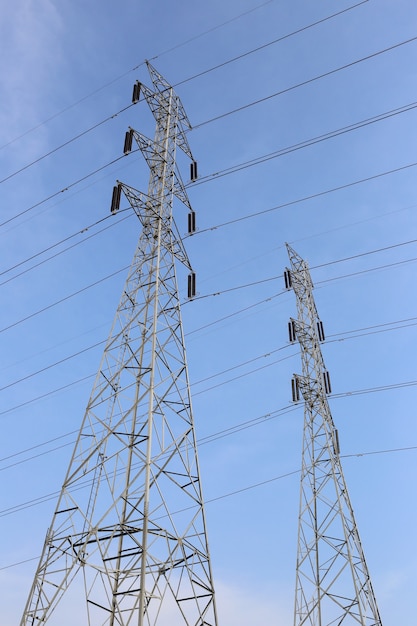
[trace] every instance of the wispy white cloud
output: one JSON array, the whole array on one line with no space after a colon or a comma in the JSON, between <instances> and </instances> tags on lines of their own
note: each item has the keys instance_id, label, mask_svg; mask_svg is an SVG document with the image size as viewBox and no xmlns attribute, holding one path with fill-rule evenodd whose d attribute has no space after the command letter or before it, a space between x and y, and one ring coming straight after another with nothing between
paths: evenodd
<instances>
[{"instance_id":1,"label":"wispy white cloud","mask_svg":"<svg viewBox=\"0 0 417 626\"><path fill-rule=\"evenodd\" d=\"M378 597L384 602L391 599L402 589L408 585L414 584L414 579L411 572L406 568L401 569L400 568L387 570L383 575L379 576L377 581L378 587Z\"/></svg>"},{"instance_id":2,"label":"wispy white cloud","mask_svg":"<svg viewBox=\"0 0 417 626\"><path fill-rule=\"evenodd\" d=\"M249 626L267 624L274 624L274 626L287 626L293 622L288 607L288 598L284 597L283 590L264 587L259 589L245 587L239 583L233 584L228 581L216 581L216 595L218 614L218 623L230 626ZM58 606L51 623L63 626L70 626L76 622L83 623L85 619L85 595L81 576L71 584L71 588L62 598ZM2 621L2 626L14 626L19 620L22 614L26 597L22 597L22 586L27 588L28 594L31 582L28 577L23 581L18 575L10 572L5 576L0 576L0 583L4 577L3 583L17 592L9 595ZM177 616L177 609L165 607L161 626L169 626ZM74 591L79 600L74 603ZM168 618L171 612L173 617Z\"/></svg>"},{"instance_id":3,"label":"wispy white cloud","mask_svg":"<svg viewBox=\"0 0 417 626\"><path fill-rule=\"evenodd\" d=\"M12 3L5 3L0 14L0 36L3 52L0 58L1 85L0 90L0 146L9 142L43 120L45 116L45 99L52 94L54 73L61 55L60 36L62 29L62 20L56 8L51 0L17 0Z\"/></svg>"},{"instance_id":4,"label":"wispy white cloud","mask_svg":"<svg viewBox=\"0 0 417 626\"><path fill-rule=\"evenodd\" d=\"M278 589L272 590L266 586L261 590L252 588L245 588L240 585L233 585L228 582L216 582L216 593L219 623L229 626L249 626L267 624L274 624L274 626L288 626L292 621L292 616L289 612L288 605L288 598L284 598L283 591Z\"/></svg>"}]
</instances>

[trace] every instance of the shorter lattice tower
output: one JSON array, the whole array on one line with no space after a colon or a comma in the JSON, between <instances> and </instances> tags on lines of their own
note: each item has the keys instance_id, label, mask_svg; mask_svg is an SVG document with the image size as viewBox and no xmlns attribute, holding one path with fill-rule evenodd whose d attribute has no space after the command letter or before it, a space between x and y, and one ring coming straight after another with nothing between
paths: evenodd
<instances>
[{"instance_id":1,"label":"shorter lattice tower","mask_svg":"<svg viewBox=\"0 0 417 626\"><path fill-rule=\"evenodd\" d=\"M296 588L294 626L381 626L381 621L341 465L338 433L334 425L327 397L331 390L329 373L325 368L320 343L325 339L323 325L318 316L312 292L313 286L308 266L291 247L287 244L290 266L284 274L286 288L294 290L297 301L297 319L289 319L289 338L292 343L298 340L301 349L302 375L295 374L292 380L292 398L297 403L302 395L304 402L304 421L296 578Z\"/></svg>"},{"instance_id":2,"label":"shorter lattice tower","mask_svg":"<svg viewBox=\"0 0 417 626\"><path fill-rule=\"evenodd\" d=\"M187 141L188 120L180 100L170 85L148 63L153 89L137 82L134 87L133 103L142 93L157 123L153 141L131 128L126 134L124 152L129 155L134 141L150 168L148 191L144 193L119 182L113 191L111 211L117 213L123 193L135 213L142 230L64 482L52 520L20 626L37 626L44 623L100 626L216 626L217 622L188 376L176 272L177 262L184 264L188 275L188 296L195 296L195 277L173 218L173 199L178 198L189 210L189 233L195 231L195 216L176 165L176 147L180 148L191 160L191 179L196 179L197 167Z\"/></svg>"}]
</instances>

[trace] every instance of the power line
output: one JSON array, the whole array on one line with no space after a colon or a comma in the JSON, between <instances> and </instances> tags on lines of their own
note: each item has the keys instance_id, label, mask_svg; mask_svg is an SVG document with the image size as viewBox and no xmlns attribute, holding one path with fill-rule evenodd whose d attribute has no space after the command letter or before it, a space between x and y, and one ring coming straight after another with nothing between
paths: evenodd
<instances>
[{"instance_id":1,"label":"power line","mask_svg":"<svg viewBox=\"0 0 417 626\"><path fill-rule=\"evenodd\" d=\"M267 1L232 18L199 34L194 36L183 42L174 46L151 58L152 61L157 59L161 56L168 54L174 51L179 48L189 44L198 39L219 29L220 28L233 22L240 18L250 14L259 9L273 2L275 0L267 0Z\"/></svg>"},{"instance_id":2,"label":"power line","mask_svg":"<svg viewBox=\"0 0 417 626\"><path fill-rule=\"evenodd\" d=\"M217 229L232 224L268 213L298 203L333 192L380 177L401 171L410 167L415 167L417 163L413 163L408 165L385 172L341 186L286 203L232 220L199 230L193 236ZM113 216L109 215L101 219L81 230L71 235L28 258L1 272L0 276L5 274L12 270L37 257L91 228ZM61 254L111 227L116 224L114 224L98 232L71 246L36 265L7 280L0 283L1 286L12 280ZM405 242L384 248L380 250L388 249L409 243L413 243L417 240L410 240L409 242ZM202 298L218 295L214 293L199 297ZM343 260L338 260L327 263L332 264L341 262ZM328 264L321 264L313 268L323 267ZM358 258L363 253L349 258ZM365 254L372 254L378 251L372 251ZM235 287L230 290L239 289L243 287ZM129 216L122 219L128 219ZM119 220L118 223L123 220Z\"/></svg>"},{"instance_id":3,"label":"power line","mask_svg":"<svg viewBox=\"0 0 417 626\"><path fill-rule=\"evenodd\" d=\"M94 233L85 237L79 241L59 251L47 258L16 274L0 283L0 287L4 285L48 262L54 259L68 251L84 243L110 229L134 215L131 213ZM5 274L35 258L45 253L78 235L82 234L87 231L89 227L88 227L48 247L40 252L8 269L4 271L0 274ZM95 225L114 216L109 215L95 223Z\"/></svg>"},{"instance_id":4,"label":"power line","mask_svg":"<svg viewBox=\"0 0 417 626\"><path fill-rule=\"evenodd\" d=\"M75 440L68 442L47 450L43 452L39 453L18 461L13 462L6 466L0 468L0 472L4 471L25 463L47 455L58 450L74 445ZM21 452L16 454L22 454Z\"/></svg>"},{"instance_id":5,"label":"power line","mask_svg":"<svg viewBox=\"0 0 417 626\"><path fill-rule=\"evenodd\" d=\"M214 389L236 381L268 368L281 362L294 357L297 354L293 354L274 361L270 363L241 374L225 381L223 381L210 387L197 392L193 392L193 396L195 397L213 390ZM237 368L231 368L225 371L230 371ZM289 347L285 346L283 349Z\"/></svg>"},{"instance_id":6,"label":"power line","mask_svg":"<svg viewBox=\"0 0 417 626\"><path fill-rule=\"evenodd\" d=\"M393 267L404 264L417 261L417 257L412 258L366 269L339 276L333 277L319 281L315 281L315 284L318 285L355 276ZM236 286L216 292L206 294L193 298L193 301L221 295L234 291L239 290L258 285L263 283L277 280L282 278L282 274ZM286 291L281 292L282 296Z\"/></svg>"},{"instance_id":7,"label":"power line","mask_svg":"<svg viewBox=\"0 0 417 626\"><path fill-rule=\"evenodd\" d=\"M417 166L417 161L406 165L370 176L319 192L277 205L273 207L246 215L212 226L201 229L192 235L194 236L243 221L269 213L310 200L314 199L361 184L396 173L398 173Z\"/></svg>"},{"instance_id":8,"label":"power line","mask_svg":"<svg viewBox=\"0 0 417 626\"><path fill-rule=\"evenodd\" d=\"M59 392L64 391L70 388L79 384L87 381L93 379L95 375L88 375L53 390L40 395L35 398L22 402L18 405L1 411L0 416L2 416L24 407L28 405L51 396Z\"/></svg>"},{"instance_id":9,"label":"power line","mask_svg":"<svg viewBox=\"0 0 417 626\"><path fill-rule=\"evenodd\" d=\"M326 343L334 343L340 341L345 341L346 339L338 339L341 335L348 334L352 334L348 339L352 339L368 335L375 334L375 332L387 332L393 330L400 330L407 327L416 325L415 323L389 328L385 328L385 330L376 330L388 326L392 326L395 324L402 324L416 320L417 318L406 318L408 319L395 321L376 325L335 334L328 336ZM67 389L82 382L84 382L94 377L95 375L91 374L68 384L43 394L42 395L0 412L0 416L14 411L34 402L41 400L54 394ZM336 397L350 396L353 392L347 392ZM240 363L229 370L238 368L242 365ZM195 382L194 385L199 384L205 380L205 379ZM219 375L220 374L214 374L213 376L209 376L207 380ZM226 318L221 318L217 321L222 321ZM191 332L196 332L201 329L197 329ZM204 391L204 392L214 388L212 387ZM230 381L226 381L221 384L225 384ZM358 333L360 334L353 335L353 333ZM225 317L230 317L234 314L230 315ZM236 314L240 312L241 311L237 311ZM201 328L204 329L205 325ZM410 386L408 384L404 386Z\"/></svg>"},{"instance_id":10,"label":"power line","mask_svg":"<svg viewBox=\"0 0 417 626\"><path fill-rule=\"evenodd\" d=\"M128 266L126 266L68 295L9 325L0 330L0 334L23 323L28 320L74 297L128 269ZM282 274L266 278L221 290L221 291L206 294L193 298L193 301L204 299L259 285L268 282L274 281L282 278ZM316 284L322 284L350 277L396 266L415 261L416 257L363 270L337 277L334 277L317 282ZM396 247L401 245L405 245L405 242L388 247L387 249ZM371 254L368 250L364 255ZM414 243L414 240L410 240L410 243ZM359 254L353 258L359 258ZM345 260L351 260L348 256ZM323 267L327 264L323 264L319 267ZM329 262L331 265L333 262Z\"/></svg>"},{"instance_id":11,"label":"power line","mask_svg":"<svg viewBox=\"0 0 417 626\"><path fill-rule=\"evenodd\" d=\"M193 127L196 129L233 114L293 90L338 72L385 53L393 50L417 40L417 37L414 37L357 60L349 63L325 73L302 82L280 91L242 106L200 123ZM41 201L10 218L0 224L1 227L55 197L61 193L66 191L83 181L113 164L126 156L122 156L95 170ZM200 181L196 181L194 185L202 184L209 179L203 179ZM242 164L241 168L250 166L246 164ZM24 168L31 166L30 164Z\"/></svg>"},{"instance_id":12,"label":"power line","mask_svg":"<svg viewBox=\"0 0 417 626\"><path fill-rule=\"evenodd\" d=\"M287 406L253 419L208 436L202 439L199 444L209 443L228 434L233 434L249 427L263 422L270 419L278 413L284 414L296 409L296 405L291 408ZM344 392L338 394L334 393L331 396L332 399L337 399L366 394L408 387L417 385L417 381L406 381L408 382L396 383L377 387ZM260 370L267 365L237 377L239 378ZM226 384L237 379L235 378L214 386L217 387ZM71 435L73 431L52 440L53 441ZM213 389L212 387L196 393L204 393ZM14 455L10 455L7 459L21 454L27 451L23 451ZM230 368L214 376L216 376L236 368ZM203 382L213 377L209 377L198 382ZM51 451L58 449L65 446L60 446ZM45 445L50 442L46 442L39 445ZM36 456L43 456L46 452ZM7 467L1 469L9 469ZM3 462L5 459L1 459ZM235 366L240 367L241 365Z\"/></svg>"},{"instance_id":13,"label":"power line","mask_svg":"<svg viewBox=\"0 0 417 626\"><path fill-rule=\"evenodd\" d=\"M331 343L340 341L340 337L344 335L351 335L348 339L372 334L374 334L368 331L375 331L375 329L381 329L376 332L385 332L393 330L397 330L411 325L415 325L416 318L408 318L403 320L399 320L392 322L375 325L359 329L355 329L350 331L344 331L340 333L328 336L326 343ZM263 354L214 374L193 383L193 387L214 378L259 360L270 356L275 353L284 350L290 346L286 345L271 351L271 352ZM239 376L199 392L193 393L196 395L212 390L212 389L223 385L248 375L275 364L280 361L282 361L282 359L243 374ZM373 389L375 391L410 386L416 383L410 383L402 383ZM345 392L341 394L335 394L331 397L342 397L364 393L364 391L362 390L358 392ZM96 344L76 354L59 361L62 362L80 354L100 344ZM392 328L385 328L388 326L392 326L395 324L402 324L413 321L414 324L409 324ZM23 454L20 452L0 460L0 462L21 454ZM65 437L73 433L68 433L52 440L51 441ZM41 372L36 372L24 378L26 379L36 374ZM353 335L353 333L361 333L359 334ZM29 450L33 450L32 446ZM17 383L22 381L16 381Z\"/></svg>"},{"instance_id":14,"label":"power line","mask_svg":"<svg viewBox=\"0 0 417 626\"><path fill-rule=\"evenodd\" d=\"M391 330L398 330L416 324L408 324L392 328L388 328L383 331L376 331L375 329L390 325L417 320L417 318L406 318L408 319L362 328L364 329L357 329L350 331L346 331L332 335L329 335L325 343L332 343L341 341L340 337L345 334L356 333L362 333L348 338L355 338L359 336L364 336L372 334L375 332L387 332ZM0 412L0 416L5 415L33 403L46 398L54 394L62 391L93 378L95 375L89 375L79 379L58 388L45 393L41 395L9 408ZM240 310L234 313L218 320L219 322L241 312ZM212 325L216 323L216 321L202 327L193 331L193 333ZM351 395L351 391L344 394L347 396ZM281 295L286 292L282 292L275 295ZM247 307L241 311L244 311L251 307ZM363 331L369 331L367 332L361 332Z\"/></svg>"},{"instance_id":15,"label":"power line","mask_svg":"<svg viewBox=\"0 0 417 626\"><path fill-rule=\"evenodd\" d=\"M221 119L267 101L274 98L327 77L371 59L413 42L417 41L417 36L393 45L384 49L371 54L329 71L316 76L274 93L227 112L214 117L193 126L194 130Z\"/></svg>"},{"instance_id":16,"label":"power line","mask_svg":"<svg viewBox=\"0 0 417 626\"><path fill-rule=\"evenodd\" d=\"M282 292L273 295L267 298L250 305L230 314L226 315L219 319L208 323L196 329L189 331L185 334L186 337L190 335L210 327L216 324L231 318L235 316L240 313L245 312L249 310L267 302L271 301L281 295L282 295Z\"/></svg>"},{"instance_id":17,"label":"power line","mask_svg":"<svg viewBox=\"0 0 417 626\"><path fill-rule=\"evenodd\" d=\"M417 317L414 317L405 319L393 321L357 329L345 331L327 336L326 343L332 343L343 340L339 338L343 335L350 335L349 339L360 337L378 332L385 332L408 327L416 324ZM273 350L269 353L263 354L211 375L194 383L193 386L197 385L249 364L283 350L289 347L288 345ZM271 418L275 413L283 411L284 409L277 410L248 421L240 425L228 428L224 430L204 438L203 442L209 439L217 438L225 433L233 433L259 421ZM11 459L67 437L78 431L72 431L70 432L37 445L0 459L1 462ZM63 448L75 442L71 441L46 451L4 467L0 469L2 471L10 468L38 457ZM101 344L96 344L83 350L62 360L64 361L78 355ZM261 303L257 303L250 307L246 307L237 312L242 312ZM194 331L205 329L206 325ZM224 317L217 321L224 321ZM393 326L395 325L402 324L402 326ZM228 319L231 315L225 317ZM413 322L411 325L407 322Z\"/></svg>"},{"instance_id":18,"label":"power line","mask_svg":"<svg viewBox=\"0 0 417 626\"><path fill-rule=\"evenodd\" d=\"M361 270L340 276L326 279L316 282L316 284L322 284L334 281L335 280L340 280L351 277L365 274L370 272L377 271L390 268L408 263L417 261L417 257L412 258L404 260L371 268L365 270Z\"/></svg>"},{"instance_id":19,"label":"power line","mask_svg":"<svg viewBox=\"0 0 417 626\"><path fill-rule=\"evenodd\" d=\"M339 259L316 265L311 268L316 269L329 266L343 262L354 260L358 258L398 248L404 246L412 244L417 243L417 239L413 239L391 245L367 251Z\"/></svg>"},{"instance_id":20,"label":"power line","mask_svg":"<svg viewBox=\"0 0 417 626\"><path fill-rule=\"evenodd\" d=\"M415 386L417 385L417 380L410 381L397 383L376 387L337 393L332 393L329 397L333 399L337 399L355 396L356 395L362 395L379 392L405 388ZM205 393L214 389L230 383L267 368L292 357L296 356L296 353L268 364L242 374L200 391L192 393L195 396Z\"/></svg>"},{"instance_id":21,"label":"power line","mask_svg":"<svg viewBox=\"0 0 417 626\"><path fill-rule=\"evenodd\" d=\"M257 488L284 478L298 474L300 471L299 469L288 472L284 474L267 479L218 496L212 498L205 501L210 503ZM58 492L55 492L13 507L0 511L0 518L43 503L55 498ZM385 454L403 452L407 452L417 450L417 446L407 446L402 447L355 453L343 455L339 455L343 458L349 458ZM16 563L1 567L0 570L8 569L14 566L34 560L40 557L35 557Z\"/></svg>"},{"instance_id":22,"label":"power line","mask_svg":"<svg viewBox=\"0 0 417 626\"><path fill-rule=\"evenodd\" d=\"M246 162L231 167L201 178L192 185L200 184L211 181L215 178L221 177L238 172L244 169L287 154L291 152L304 148L351 131L394 116L417 108L417 101L367 119L319 136L281 149L272 153L266 154ZM0 273L1 276L63 243L105 220L113 216L108 215L104 218L85 228L54 244L23 261ZM38 266L38 264L12 278L17 277ZM207 231L205 228L204 231L198 231L194 234ZM4 284L9 281L4 281L0 286ZM55 258L55 255L49 258ZM67 250L74 246L70 246ZM43 263L50 259L47 259Z\"/></svg>"},{"instance_id":23,"label":"power line","mask_svg":"<svg viewBox=\"0 0 417 626\"><path fill-rule=\"evenodd\" d=\"M175 83L174 87L177 87L228 65L283 41L294 36L302 33L312 28L322 24L332 19L348 12L368 2L370 0L363 0L363 1L325 17L277 38L265 44L263 44L244 53L238 55L221 63L199 72L187 78Z\"/></svg>"},{"instance_id":24,"label":"power line","mask_svg":"<svg viewBox=\"0 0 417 626\"><path fill-rule=\"evenodd\" d=\"M348 331L344 331L327 336L326 343L335 343L346 340L345 335L351 335L346 339L351 339L394 330L398 330L417 325L417 317L413 317L400 320L374 325L358 329ZM42 368L8 384L0 389L2 391L48 370L99 346L106 342L103 340L65 357L56 362ZM216 373L193 383L193 387L214 378L249 364L256 361L270 356L275 353L290 347L286 345L238 364L227 369ZM284 291L264 300L263 300L213 322L205 325L186 334L186 336L199 331L246 311L270 300L279 295L283 295ZM277 363L276 361L264 367L268 367ZM249 374L253 373L258 370L252 370ZM0 458L0 462L4 460Z\"/></svg>"},{"instance_id":25,"label":"power line","mask_svg":"<svg viewBox=\"0 0 417 626\"><path fill-rule=\"evenodd\" d=\"M34 259L68 241L107 220L111 216L110 214L93 223L80 230L78 230L74 233L53 244L39 252L38 252L22 261L19 262L7 269L0 272L0 276L2 276Z\"/></svg>"},{"instance_id":26,"label":"power line","mask_svg":"<svg viewBox=\"0 0 417 626\"><path fill-rule=\"evenodd\" d=\"M271 301L283 293L278 293L262 300L254 303L225 316L194 329L185 333L185 337L189 336L200 331L222 322L235 316L259 306L263 304ZM71 355L66 357L66 359L71 358L76 355ZM90 346L86 349L90 349L94 346ZM39 372L34 372L32 376L38 373Z\"/></svg>"},{"instance_id":27,"label":"power line","mask_svg":"<svg viewBox=\"0 0 417 626\"><path fill-rule=\"evenodd\" d=\"M292 201L280 205L238 218L197 231L193 236L218 229L219 228L274 211L284 208L293 204L305 201L313 198L340 190L347 187L365 182L381 176L385 176L400 171L409 167L414 167L417 163L413 163L407 166L379 174L368 178L355 181L346 185L321 192L317 194ZM5 274L52 249L106 220L113 216L109 215L59 241L30 257L1 272L0 276ZM66 249L17 275L12 278L2 282L0 286L21 275L52 259L75 246L71 246ZM77 245L78 245L107 229L104 229L86 238ZM414 240L400 244L395 244L394 248L398 245L403 245L414 242ZM405 106L414 108L417 103ZM342 262L340 260L330 262L330 264ZM323 267L327 264L322 264L314 267ZM127 219L131 216L130 214L123 219ZM121 220L115 223L121 223ZM116 224L112 224L109 228Z\"/></svg>"},{"instance_id":28,"label":"power line","mask_svg":"<svg viewBox=\"0 0 417 626\"><path fill-rule=\"evenodd\" d=\"M221 290L221 291L194 297L193 300L194 301L216 296L235 291L243 289L261 284L268 282L274 281L282 277L282 275L273 276L268 278L262 279L248 283Z\"/></svg>"},{"instance_id":29,"label":"power line","mask_svg":"<svg viewBox=\"0 0 417 626\"><path fill-rule=\"evenodd\" d=\"M344 335L352 335L347 339L373 334L376 332L387 332L392 330L396 330L416 325L417 321L417 317L414 317L390 322L383 323L343 332L330 335L327 336L326 343L344 341L344 338L340 339ZM401 326L393 326L396 324L401 324ZM387 328L388 326L392 326L392 328ZM355 333L361 333L359 334L353 334Z\"/></svg>"},{"instance_id":30,"label":"power line","mask_svg":"<svg viewBox=\"0 0 417 626\"><path fill-rule=\"evenodd\" d=\"M214 497L204 501L211 503L254 489L291 476L299 474L299 470L294 470L254 484L253 484L231 492ZM406 446L402 447L378 450L353 453L341 455L341 458L360 458L360 457L394 453L414 451L417 450L417 446ZM28 563L39 559L39 555L17 562L0 567L0 571Z\"/></svg>"},{"instance_id":31,"label":"power line","mask_svg":"<svg viewBox=\"0 0 417 626\"><path fill-rule=\"evenodd\" d=\"M226 176L280 157L285 156L291 153L348 133L406 112L413 110L417 108L417 101L392 110L391 110L352 124L323 134L260 156L255 158L199 178L197 181L188 184L187 187L200 185L218 178Z\"/></svg>"},{"instance_id":32,"label":"power line","mask_svg":"<svg viewBox=\"0 0 417 626\"><path fill-rule=\"evenodd\" d=\"M31 206L27 208L15 215L0 223L0 227L4 226L25 214L40 206L50 200L58 196L62 193L66 192L73 187L93 176L99 172L107 168L116 163L125 157L124 154L103 165L91 172L71 183L67 186L54 193Z\"/></svg>"},{"instance_id":33,"label":"power line","mask_svg":"<svg viewBox=\"0 0 417 626\"><path fill-rule=\"evenodd\" d=\"M228 428L211 434L199 439L199 446L214 442L221 438L235 434L241 431L264 423L277 417L291 412L299 408L292 406L290 407L286 406L267 413L234 425ZM35 459L46 455L68 446L74 445L75 439L65 443L54 447L47 450L0 468L0 472ZM44 446L61 440L77 433L79 431L72 431L50 440L0 459L0 463L10 460Z\"/></svg>"},{"instance_id":34,"label":"power line","mask_svg":"<svg viewBox=\"0 0 417 626\"><path fill-rule=\"evenodd\" d=\"M67 433L63 434L41 443L32 446L16 453L10 454L7 456L0 459L0 463L11 459L21 455L35 450L51 443L54 443L67 437L78 433L78 430L74 430ZM69 443L74 443L74 440ZM4 469L6 468L1 468Z\"/></svg>"},{"instance_id":35,"label":"power line","mask_svg":"<svg viewBox=\"0 0 417 626\"><path fill-rule=\"evenodd\" d=\"M200 76L208 73L269 46L300 33L326 21L342 14L367 2L369 0L364 1L338 12L277 39L224 62L222 64L214 66L200 73L186 79L174 85L177 86L190 81ZM63 148L92 131L109 121L116 118L122 113L134 106L135 103L127 106L97 123L45 154L39 157L23 167L0 180L0 184L10 179ZM205 125L222 117L227 116L253 105L264 101L264 99L258 101L237 109L233 111L225 113L220 116L201 123L193 127L195 129ZM279 92L265 98L268 99L285 92ZM307 83L301 83L291 88L292 90ZM328 75L327 74L311 79L312 81ZM235 170L242 169L251 165L245 165ZM391 49L387 49L375 54L380 54ZM346 66L333 71L334 72L344 69ZM201 184L205 180L201 180L196 184ZM360 60L366 60L368 57Z\"/></svg>"},{"instance_id":36,"label":"power line","mask_svg":"<svg viewBox=\"0 0 417 626\"><path fill-rule=\"evenodd\" d=\"M417 380L409 381L376 387L357 390L353 390L348 392L338 393L334 393L330 396L335 399L350 397L358 395L364 395L384 391L397 389L401 389L417 385Z\"/></svg>"},{"instance_id":37,"label":"power line","mask_svg":"<svg viewBox=\"0 0 417 626\"><path fill-rule=\"evenodd\" d=\"M145 60L132 69L125 72L114 79L108 82L71 104L57 112L15 138L0 146L0 151L12 144L45 125L88 99L113 84L117 82L130 73L145 65Z\"/></svg>"},{"instance_id":38,"label":"power line","mask_svg":"<svg viewBox=\"0 0 417 626\"><path fill-rule=\"evenodd\" d=\"M45 502L55 497L56 493L51 493L31 500L20 505L16 505L0 511L0 517L3 517ZM218 439L219 435L226 436L233 433L227 432L231 429L227 429L227 431L220 431L220 433L216 433L207 437L200 441L200 445L214 441ZM278 414L276 413L284 414L295 409L293 408L284 407L273 412L273 414ZM73 490L76 491L91 483L90 482L89 478L77 488ZM240 431L242 425L238 425ZM270 414L264 417L270 416ZM258 421L260 418L256 418Z\"/></svg>"},{"instance_id":39,"label":"power line","mask_svg":"<svg viewBox=\"0 0 417 626\"><path fill-rule=\"evenodd\" d=\"M283 36L273 41L226 61L218 66L215 66L173 85L178 86L217 69L258 51L311 28L350 10L368 2L370 0L363 0L363 1L325 18L301 28L294 32ZM44 125L110 86L114 84L129 74L145 65L146 61L142 61L137 65L96 89L65 108L46 119L14 139L1 146L0 150L23 138L23 137ZM152 57L150 60L153 61L208 34L241 18L273 2L275 0L267 0L267 1L203 32ZM90 130L89 129L70 141L70 142L81 136ZM49 155L45 155L38 160L40 160ZM27 166L28 167L38 161L36 161ZM100 122L96 125L99 125L104 122ZM54 151L59 149L64 146L61 146Z\"/></svg>"},{"instance_id":40,"label":"power line","mask_svg":"<svg viewBox=\"0 0 417 626\"><path fill-rule=\"evenodd\" d=\"M64 363L104 344L106 340L102 340L78 351L42 368L8 384L0 388L0 392L5 390L22 382ZM273 350L268 353L261 355L220 372L217 373L194 383L194 386L201 383L235 369L239 367L242 367L255 361L271 355L288 347L287 345Z\"/></svg>"},{"instance_id":41,"label":"power line","mask_svg":"<svg viewBox=\"0 0 417 626\"><path fill-rule=\"evenodd\" d=\"M210 503L245 492L252 489L280 480L287 477L295 475L300 473L300 470L293 470L293 471L250 485L226 494L209 499L204 501ZM360 453L355 453L344 455L340 455L341 458L346 458L359 457L369 455L382 454L415 450L417 450L417 446L407 446L407 447L387 449Z\"/></svg>"},{"instance_id":42,"label":"power line","mask_svg":"<svg viewBox=\"0 0 417 626\"><path fill-rule=\"evenodd\" d=\"M141 67L145 65L146 61L144 60L136 65L132 68L118 75L118 76L104 84L78 100L57 112L38 124L7 143L0 146L0 150L12 144L56 118L80 104L110 86L114 84L131 73L138 70ZM266 0L268 1L231 19L219 25L201 33L188 40L160 53L150 60L154 60L169 53L170 52L191 42L248 14L274 1L275 0Z\"/></svg>"},{"instance_id":43,"label":"power line","mask_svg":"<svg viewBox=\"0 0 417 626\"><path fill-rule=\"evenodd\" d=\"M10 174L4 178L0 180L0 184L1 184L7 181L48 157L65 147L96 129L107 122L114 119L124 112L131 108L136 102L123 108L117 112L100 121L92 126L76 135L57 147L53 149L27 164L16 171Z\"/></svg>"},{"instance_id":44,"label":"power line","mask_svg":"<svg viewBox=\"0 0 417 626\"><path fill-rule=\"evenodd\" d=\"M82 349L53 363L46 366L37 371L27 375L4 386L0 388L0 392L27 380L35 376L51 369L83 354L101 345L105 344L104 340Z\"/></svg>"},{"instance_id":45,"label":"power line","mask_svg":"<svg viewBox=\"0 0 417 626\"><path fill-rule=\"evenodd\" d=\"M22 323L62 303L79 294L84 292L93 287L98 285L111 278L127 270L129 266L126 266L76 291L64 297L21 319L1 329L0 328L0 333L2 333L21 324Z\"/></svg>"}]
</instances>

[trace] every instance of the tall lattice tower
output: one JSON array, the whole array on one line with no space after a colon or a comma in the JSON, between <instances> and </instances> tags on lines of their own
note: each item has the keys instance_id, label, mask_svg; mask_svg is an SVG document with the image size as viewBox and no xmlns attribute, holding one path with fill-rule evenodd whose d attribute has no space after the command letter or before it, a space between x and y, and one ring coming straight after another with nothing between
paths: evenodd
<instances>
[{"instance_id":1,"label":"tall lattice tower","mask_svg":"<svg viewBox=\"0 0 417 626\"><path fill-rule=\"evenodd\" d=\"M62 625L56 615L75 587L80 591L76 606L70 605L77 624L119 626L217 626L212 574L208 546L176 275L176 260L185 265L189 272L188 296L195 295L195 277L174 223L172 211L174 196L189 208L189 232L195 229L195 217L176 166L176 147L180 148L191 160L191 179L196 178L196 166L186 136L189 125L183 106L171 86L148 64L153 89L136 82L132 102L137 102L142 93L157 123L153 142L131 128L126 134L124 152L128 153L135 141L150 168L149 192L142 193L121 183L114 188L111 211L118 211L122 192L139 219L142 230L64 482L47 536L21 623L26 626L47 623Z\"/></svg>"},{"instance_id":2,"label":"tall lattice tower","mask_svg":"<svg viewBox=\"0 0 417 626\"><path fill-rule=\"evenodd\" d=\"M284 274L286 287L295 290L298 317L289 321L289 337L292 342L298 340L301 349L302 375L295 374L292 383L293 401L299 401L301 392L304 402L304 422L296 577L296 590L294 626L355 626L381 626L381 621L340 461L338 433L335 428L327 398L331 391L329 374L325 367L319 343L325 340L323 326L318 316L312 291L313 286L308 266L291 247L287 245L291 269L287 269Z\"/></svg>"}]
</instances>

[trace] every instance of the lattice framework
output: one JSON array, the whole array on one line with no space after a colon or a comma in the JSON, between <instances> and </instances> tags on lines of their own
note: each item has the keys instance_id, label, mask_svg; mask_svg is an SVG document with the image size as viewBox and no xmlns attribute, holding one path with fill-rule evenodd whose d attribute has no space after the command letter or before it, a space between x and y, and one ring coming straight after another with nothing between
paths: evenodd
<instances>
[{"instance_id":1,"label":"lattice framework","mask_svg":"<svg viewBox=\"0 0 417 626\"><path fill-rule=\"evenodd\" d=\"M287 244L290 266L285 273L286 286L294 290L297 303L297 317L289 322L290 340L299 342L302 362L302 374L295 374L292 382L293 400L298 401L301 395L304 401L304 422L296 574L296 589L294 619L294 626L383 626L379 613L341 464L338 433L335 427L327 397L331 390L329 374L325 366L320 346L324 338L323 326L318 315L313 294L313 286L307 263Z\"/></svg>"},{"instance_id":2,"label":"lattice framework","mask_svg":"<svg viewBox=\"0 0 417 626\"><path fill-rule=\"evenodd\" d=\"M211 566L209 553L177 281L176 261L192 269L173 219L173 199L178 198L191 210L190 202L176 166L177 146L195 163L185 135L190 126L180 99L161 75L148 63L153 89L136 82L134 92L134 103L143 95L155 118L156 128L153 141L130 128L125 139L125 152L129 153L134 139L151 170L147 194L119 182L113 191L112 212L116 211L124 195L139 219L142 230L95 381L42 553L20 626L54 623L55 611L64 596L80 577L83 582L82 600L85 610L82 623L91 626L167 626L173 623L188 626L216 626L217 622ZM75 608L78 616L82 604L79 597Z\"/></svg>"}]
</instances>

